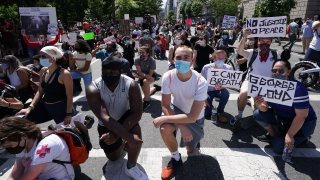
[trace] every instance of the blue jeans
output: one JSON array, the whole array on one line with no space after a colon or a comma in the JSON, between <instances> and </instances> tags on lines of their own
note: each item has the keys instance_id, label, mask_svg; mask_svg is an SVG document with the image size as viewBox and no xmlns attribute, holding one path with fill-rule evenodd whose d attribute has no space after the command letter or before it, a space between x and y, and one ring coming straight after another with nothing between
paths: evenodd
<instances>
[{"instance_id":1,"label":"blue jeans","mask_svg":"<svg viewBox=\"0 0 320 180\"><path fill-rule=\"evenodd\" d=\"M224 110L229 98L229 93L227 89L220 89L222 90L209 91L207 92L208 96L207 101L210 107L206 106L205 111L205 117L211 116L212 112L212 107L213 109L212 102L215 97L220 98L219 104L217 108L217 112L220 113L224 113Z\"/></svg>"},{"instance_id":2,"label":"blue jeans","mask_svg":"<svg viewBox=\"0 0 320 180\"><path fill-rule=\"evenodd\" d=\"M273 151L279 154L283 153L284 144L285 146L284 138L286 134L292 123L293 119L291 120L285 119L280 117L276 118L276 115L273 109L269 108L268 111L264 112L260 111L259 109L255 110L253 114L254 118L258 124L265 128L271 125L275 130L276 131L276 135L277 136L273 137L272 144ZM294 136L295 142L294 147L298 146L311 137L315 129L316 124L316 120L308 120L310 121L305 121L303 125L296 135Z\"/></svg>"},{"instance_id":3,"label":"blue jeans","mask_svg":"<svg viewBox=\"0 0 320 180\"><path fill-rule=\"evenodd\" d=\"M290 52L293 46L296 42L297 40L297 36L294 34L291 35L289 35L289 42L282 47L286 47L286 46L290 45L289 48Z\"/></svg>"},{"instance_id":4,"label":"blue jeans","mask_svg":"<svg viewBox=\"0 0 320 180\"><path fill-rule=\"evenodd\" d=\"M75 71L71 71L71 75L73 79L79 79L83 78L84 83L85 87L87 87L91 84L92 80L92 74L91 72L86 74L83 74L79 72Z\"/></svg>"}]
</instances>

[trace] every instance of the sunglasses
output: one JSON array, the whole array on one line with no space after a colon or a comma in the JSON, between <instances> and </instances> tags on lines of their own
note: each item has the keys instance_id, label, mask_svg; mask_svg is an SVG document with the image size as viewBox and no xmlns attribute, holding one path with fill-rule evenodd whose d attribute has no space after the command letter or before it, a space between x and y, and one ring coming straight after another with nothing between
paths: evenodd
<instances>
[{"instance_id":1,"label":"sunglasses","mask_svg":"<svg viewBox=\"0 0 320 180\"><path fill-rule=\"evenodd\" d=\"M286 71L283 69L272 69L272 73L275 73L282 74Z\"/></svg>"}]
</instances>

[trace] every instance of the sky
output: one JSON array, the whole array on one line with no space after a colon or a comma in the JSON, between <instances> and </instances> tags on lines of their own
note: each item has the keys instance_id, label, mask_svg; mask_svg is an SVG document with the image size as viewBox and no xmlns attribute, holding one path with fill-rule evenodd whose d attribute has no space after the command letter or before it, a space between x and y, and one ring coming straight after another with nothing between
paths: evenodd
<instances>
[{"instance_id":1,"label":"sky","mask_svg":"<svg viewBox=\"0 0 320 180\"><path fill-rule=\"evenodd\" d=\"M162 2L162 8L164 8L167 1L168 0L162 0L163 4Z\"/></svg>"}]
</instances>

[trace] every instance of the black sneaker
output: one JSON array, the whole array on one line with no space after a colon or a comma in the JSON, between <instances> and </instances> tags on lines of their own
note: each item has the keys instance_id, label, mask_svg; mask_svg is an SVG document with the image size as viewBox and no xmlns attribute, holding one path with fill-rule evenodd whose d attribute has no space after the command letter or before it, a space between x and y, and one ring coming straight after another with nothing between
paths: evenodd
<instances>
[{"instance_id":1,"label":"black sneaker","mask_svg":"<svg viewBox=\"0 0 320 180\"><path fill-rule=\"evenodd\" d=\"M257 139L262 142L272 142L272 136L268 133L260 136L257 136Z\"/></svg>"},{"instance_id":2,"label":"black sneaker","mask_svg":"<svg viewBox=\"0 0 320 180\"><path fill-rule=\"evenodd\" d=\"M84 125L88 128L86 129L90 129L93 125L95 121L93 116L87 115L85 116Z\"/></svg>"},{"instance_id":3,"label":"black sneaker","mask_svg":"<svg viewBox=\"0 0 320 180\"><path fill-rule=\"evenodd\" d=\"M161 91L161 86L160 86L156 84L155 85L154 83L153 88L154 86L156 91Z\"/></svg>"},{"instance_id":4,"label":"black sneaker","mask_svg":"<svg viewBox=\"0 0 320 180\"><path fill-rule=\"evenodd\" d=\"M144 111L150 107L150 101L143 101L143 109Z\"/></svg>"},{"instance_id":5,"label":"black sneaker","mask_svg":"<svg viewBox=\"0 0 320 180\"><path fill-rule=\"evenodd\" d=\"M162 170L161 175L161 179L164 180L168 180L175 176L178 169L179 170L181 166L182 168L183 163L181 158L181 154L179 154L180 158L179 161L177 161L173 158L168 162L167 166L165 166Z\"/></svg>"}]
</instances>

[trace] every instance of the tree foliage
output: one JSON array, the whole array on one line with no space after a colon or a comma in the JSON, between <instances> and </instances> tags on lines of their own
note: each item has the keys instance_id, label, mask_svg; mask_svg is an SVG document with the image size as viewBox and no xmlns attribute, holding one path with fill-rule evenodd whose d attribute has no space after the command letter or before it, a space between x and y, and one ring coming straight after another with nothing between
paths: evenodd
<instances>
[{"instance_id":1,"label":"tree foliage","mask_svg":"<svg viewBox=\"0 0 320 180\"><path fill-rule=\"evenodd\" d=\"M193 1L191 5L192 15L194 16L198 16L202 14L203 4L203 2L201 2L197 0L198 1Z\"/></svg>"},{"instance_id":2,"label":"tree foliage","mask_svg":"<svg viewBox=\"0 0 320 180\"><path fill-rule=\"evenodd\" d=\"M212 9L213 13L213 14L216 18L223 17L225 15L227 15L236 16L238 12L238 6L240 2L240 0L209 0L209 4Z\"/></svg>"},{"instance_id":3,"label":"tree foliage","mask_svg":"<svg viewBox=\"0 0 320 180\"><path fill-rule=\"evenodd\" d=\"M294 0L264 0L260 2L259 7L259 13L257 13L259 16L264 17L281 16L286 15L284 16L289 16L290 12L293 7L294 9L298 1Z\"/></svg>"},{"instance_id":4,"label":"tree foliage","mask_svg":"<svg viewBox=\"0 0 320 180\"><path fill-rule=\"evenodd\" d=\"M18 12L18 8L16 4L12 4L14 5L4 5L0 6L0 18L3 19L14 20L12 21L18 22L19 16Z\"/></svg>"},{"instance_id":5,"label":"tree foliage","mask_svg":"<svg viewBox=\"0 0 320 180\"><path fill-rule=\"evenodd\" d=\"M168 13L167 18L167 20L171 22L175 20L175 15L173 11L171 9Z\"/></svg>"}]
</instances>

